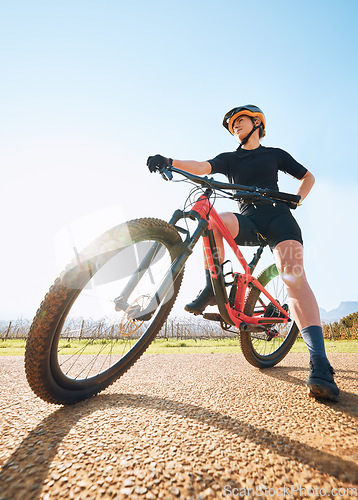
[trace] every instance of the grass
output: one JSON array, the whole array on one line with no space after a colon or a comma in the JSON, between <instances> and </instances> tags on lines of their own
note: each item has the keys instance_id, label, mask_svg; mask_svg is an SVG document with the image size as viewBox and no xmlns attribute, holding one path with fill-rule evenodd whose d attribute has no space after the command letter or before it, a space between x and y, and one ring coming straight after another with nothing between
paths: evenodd
<instances>
[{"instance_id":1,"label":"grass","mask_svg":"<svg viewBox=\"0 0 358 500\"><path fill-rule=\"evenodd\" d=\"M9 356L24 355L25 350L26 340L20 339L8 339L4 340L0 340L0 356Z\"/></svg>"},{"instance_id":2,"label":"grass","mask_svg":"<svg viewBox=\"0 0 358 500\"><path fill-rule=\"evenodd\" d=\"M156 339L147 349L146 353L151 354L182 353L241 353L239 339L234 338L232 339L200 339L196 341L193 339L180 340L172 339L168 340L164 339ZM24 355L26 342L25 340L17 339L8 339L4 340L0 340L0 356L11 356ZM327 352L332 353L358 353L358 340L341 340L337 341L327 340L325 342ZM84 346L84 341L76 340L65 340L61 342L62 354L73 354L80 348ZM97 354L99 346L103 348L102 354L108 353L111 344L102 340L98 340L91 346L86 348L85 354ZM306 353L307 350L303 341L300 337L296 341L290 352L299 353ZM119 341L111 352L114 354L122 352L122 346L123 342Z\"/></svg>"}]
</instances>

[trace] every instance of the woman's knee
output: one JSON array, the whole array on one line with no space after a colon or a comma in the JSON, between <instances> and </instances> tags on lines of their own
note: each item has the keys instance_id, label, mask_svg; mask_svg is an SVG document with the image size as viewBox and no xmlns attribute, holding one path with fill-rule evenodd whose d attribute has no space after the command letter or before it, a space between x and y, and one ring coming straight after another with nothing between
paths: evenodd
<instances>
[{"instance_id":1,"label":"woman's knee","mask_svg":"<svg viewBox=\"0 0 358 500\"><path fill-rule=\"evenodd\" d=\"M229 231L233 238L234 238L238 235L239 231L239 223L237 218L234 213L228 212L223 212L225 213L220 213L220 216L226 227Z\"/></svg>"},{"instance_id":2,"label":"woman's knee","mask_svg":"<svg viewBox=\"0 0 358 500\"><path fill-rule=\"evenodd\" d=\"M275 248L274 252L277 268L283 280L287 286L296 287L301 286L306 279L303 263L303 247L299 242L293 241L287 241L280 244Z\"/></svg>"},{"instance_id":3,"label":"woman's knee","mask_svg":"<svg viewBox=\"0 0 358 500\"><path fill-rule=\"evenodd\" d=\"M281 277L286 285L292 287L300 287L306 280L305 273L304 269L302 265L298 263L291 263L287 264L284 264L279 270Z\"/></svg>"}]
</instances>

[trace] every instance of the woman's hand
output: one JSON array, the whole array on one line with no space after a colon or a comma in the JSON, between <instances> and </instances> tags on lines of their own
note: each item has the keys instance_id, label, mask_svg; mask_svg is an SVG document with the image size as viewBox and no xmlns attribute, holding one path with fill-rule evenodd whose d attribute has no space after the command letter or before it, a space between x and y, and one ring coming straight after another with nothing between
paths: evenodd
<instances>
[{"instance_id":1,"label":"woman's hand","mask_svg":"<svg viewBox=\"0 0 358 500\"><path fill-rule=\"evenodd\" d=\"M156 154L158 155L148 157L147 161L147 165L150 171L151 172L155 172L161 169L173 164L173 160L171 158L167 158L159 154Z\"/></svg>"},{"instance_id":2,"label":"woman's hand","mask_svg":"<svg viewBox=\"0 0 358 500\"><path fill-rule=\"evenodd\" d=\"M206 161L202 162L191 160L172 160L171 158L167 158L159 154L148 157L147 164L150 172L155 172L169 165L193 174L198 175L205 175L211 173L211 164Z\"/></svg>"}]
</instances>

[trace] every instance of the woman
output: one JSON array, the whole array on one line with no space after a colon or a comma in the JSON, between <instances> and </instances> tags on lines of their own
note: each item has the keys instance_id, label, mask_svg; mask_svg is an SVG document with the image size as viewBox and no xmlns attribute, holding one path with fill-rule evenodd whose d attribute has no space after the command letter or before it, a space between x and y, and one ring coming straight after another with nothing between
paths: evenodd
<instances>
[{"instance_id":1,"label":"woman","mask_svg":"<svg viewBox=\"0 0 358 500\"><path fill-rule=\"evenodd\" d=\"M333 379L333 370L326 356L323 335L317 302L306 278L303 265L303 244L301 231L288 206L284 203L255 205L248 203L240 203L240 214L227 212L220 214L228 230L239 245L260 245L258 238L264 238L270 246L278 269L287 289L290 302L290 311L299 328L310 353L310 372L307 384L310 396L338 400L339 390ZM225 115L223 125L240 143L236 151L223 153L210 160L204 162L175 160L158 155L148 158L147 164L151 172L170 164L179 169L198 175L221 173L227 176L230 182L246 185L278 190L278 170L292 175L300 181L297 193L301 198L301 202L307 197L314 183L314 176L290 155L281 149L264 147L260 143L260 139L265 136L266 119L263 113L257 106L247 105L234 108ZM184 308L195 314L201 314L208 305L215 305L215 301L208 266L205 261L206 285L196 299ZM214 229L214 235L219 254L220 262L224 262L224 247L221 234Z\"/></svg>"}]
</instances>

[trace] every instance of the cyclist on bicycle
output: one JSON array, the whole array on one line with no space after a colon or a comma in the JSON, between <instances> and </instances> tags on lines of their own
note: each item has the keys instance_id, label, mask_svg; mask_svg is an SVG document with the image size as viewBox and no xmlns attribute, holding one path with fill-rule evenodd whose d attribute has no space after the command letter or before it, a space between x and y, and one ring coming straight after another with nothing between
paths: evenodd
<instances>
[{"instance_id":1,"label":"cyclist on bicycle","mask_svg":"<svg viewBox=\"0 0 358 500\"><path fill-rule=\"evenodd\" d=\"M262 202L259 204L239 203L240 213L224 212L220 216L238 245L260 245L263 240L268 243L273 253L277 267L286 286L290 300L290 312L298 327L310 353L310 372L307 385L311 396L334 400L338 399L339 390L334 381L332 368L326 355L319 311L316 299L306 279L303 264L303 243L301 231L288 206L282 201L274 205ZM219 173L226 175L231 183L278 190L278 171L282 171L296 177L300 182L297 194L301 196L301 201L307 197L315 181L314 176L290 155L281 149L261 146L260 139L265 136L266 119L261 109L253 105L247 105L234 108L225 115L222 125L240 142L236 151L223 153L208 161L189 161L175 160L158 155L149 157L147 163L151 172L170 165L196 175L203 175ZM185 306L186 311L196 314L201 314L207 306L216 304L207 262L205 262L206 285L195 300ZM224 246L221 233L213 227L214 235L220 261L224 262Z\"/></svg>"}]
</instances>

